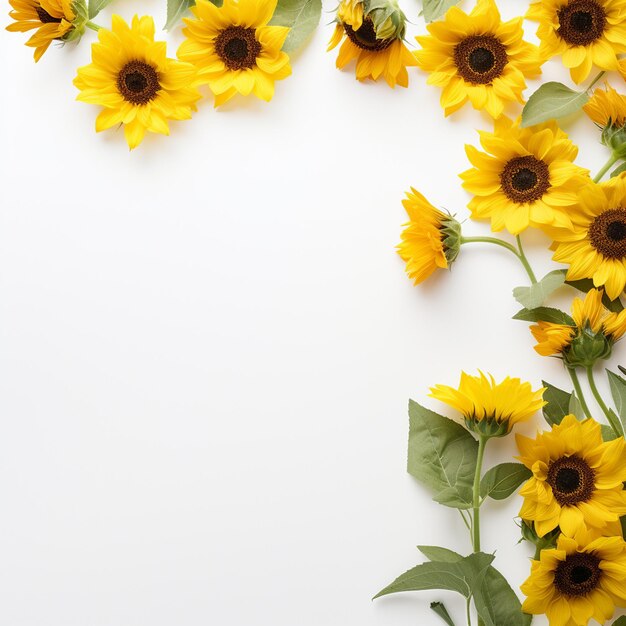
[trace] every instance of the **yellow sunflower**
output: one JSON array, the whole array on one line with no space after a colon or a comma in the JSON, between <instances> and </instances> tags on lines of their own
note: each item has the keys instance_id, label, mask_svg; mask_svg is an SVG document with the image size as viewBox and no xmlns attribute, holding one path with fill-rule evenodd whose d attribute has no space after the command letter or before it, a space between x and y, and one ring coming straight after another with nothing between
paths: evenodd
<instances>
[{"instance_id":1,"label":"yellow sunflower","mask_svg":"<svg viewBox=\"0 0 626 626\"><path fill-rule=\"evenodd\" d=\"M562 56L563 63L570 71L572 79L577 83L584 81L589 75L593 66L603 70L617 70L619 66L617 55L626 51L626 0L540 0L530 5L527 15L528 19L539 22L537 35L540 40L540 52L546 59L557 55Z\"/></svg>"},{"instance_id":2,"label":"yellow sunflower","mask_svg":"<svg viewBox=\"0 0 626 626\"><path fill-rule=\"evenodd\" d=\"M622 437L609 442L603 442L600 424L590 419L580 422L572 415L568 415L550 431L540 433L533 439L517 434L516 440L520 453L519 460L534 473L519 492L524 499L520 514L523 519L534 522L536 532L541 538L557 527L570 538L589 529L602 532L619 520L620 516L626 514L626 492L622 486L626 478L626 443Z\"/></svg>"},{"instance_id":3,"label":"yellow sunflower","mask_svg":"<svg viewBox=\"0 0 626 626\"><path fill-rule=\"evenodd\" d=\"M215 96L215 106L222 105L238 93L246 96L251 93L266 101L270 101L274 94L274 82L288 77L291 73L289 56L281 50L290 29L282 26L267 26L276 8L277 0L225 0L220 9L208 0L198 0L191 10L195 18L184 18L186 26L182 31L186 38L178 50L178 57L197 66L200 84L208 84Z\"/></svg>"},{"instance_id":4,"label":"yellow sunflower","mask_svg":"<svg viewBox=\"0 0 626 626\"><path fill-rule=\"evenodd\" d=\"M124 124L125 137L131 150L139 145L148 131L168 135L169 131L168 120L181 120L190 118L200 94L196 88L191 86L196 76L195 67L166 57L166 42L154 42L154 23L151 17L134 17L130 28L120 16L114 15L112 19L112 30L100 29L98 33L99 43L92 44L92 64L79 68L74 84L80 91L77 100L105 107L96 120L96 131L100 132L118 124Z\"/></svg>"},{"instance_id":5,"label":"yellow sunflower","mask_svg":"<svg viewBox=\"0 0 626 626\"><path fill-rule=\"evenodd\" d=\"M575 325L570 325L541 321L529 328L537 342L535 349L542 356L562 355L566 362L572 365L590 366L598 359L609 357L614 343L623 337L626 330L626 309L618 313L611 312L602 305L602 290L591 289L586 295L584 301L579 298L575 299L572 306L572 318Z\"/></svg>"},{"instance_id":6,"label":"yellow sunflower","mask_svg":"<svg viewBox=\"0 0 626 626\"><path fill-rule=\"evenodd\" d=\"M407 192L407 198L402 201L410 220L401 234L402 241L397 247L398 253L406 263L406 271L410 279L416 284L424 281L438 268L447 268L457 257L460 247L461 232L460 225L457 220L432 206L422 194L411 187L411 192Z\"/></svg>"},{"instance_id":7,"label":"yellow sunflower","mask_svg":"<svg viewBox=\"0 0 626 626\"><path fill-rule=\"evenodd\" d=\"M570 228L571 222L568 213L577 202L577 191L588 181L588 171L573 164L579 150L554 121L528 128L521 128L520 123L503 116L495 120L493 133L479 132L484 153L472 146L466 146L467 156L474 167L461 174L464 188L475 196L468 205L474 219L491 219L492 230L499 231L506 229L514 235L531 226L542 224L555 224Z\"/></svg>"},{"instance_id":8,"label":"yellow sunflower","mask_svg":"<svg viewBox=\"0 0 626 626\"><path fill-rule=\"evenodd\" d=\"M544 388L533 391L529 382L523 382L518 378L507 377L498 384L492 375L487 376L481 372L475 377L462 372L458 388L442 385L437 385L431 389L431 397L447 404L462 413L467 428L483 435L500 436L508 434L515 424L528 419L547 403L543 399Z\"/></svg>"},{"instance_id":9,"label":"yellow sunflower","mask_svg":"<svg viewBox=\"0 0 626 626\"><path fill-rule=\"evenodd\" d=\"M579 191L579 201L577 207L570 215L572 222L572 228L550 226L543 229L553 238L554 261L569 264L567 279L573 281L585 278L592 278L595 287L604 287L609 299L615 299L621 294L626 284L626 177L617 176L602 184L590 182Z\"/></svg>"},{"instance_id":10,"label":"yellow sunflower","mask_svg":"<svg viewBox=\"0 0 626 626\"><path fill-rule=\"evenodd\" d=\"M626 96L620 94L608 84L604 89L596 89L588 103L583 108L588 117L599 126L604 128L609 127L613 127L622 128L626 123Z\"/></svg>"},{"instance_id":11,"label":"yellow sunflower","mask_svg":"<svg viewBox=\"0 0 626 626\"><path fill-rule=\"evenodd\" d=\"M397 84L403 87L408 87L407 66L414 66L418 63L403 42L404 26L403 15L401 27L394 27L389 17L378 30L375 26L375 10L364 16L364 3L351 0L344 0L339 6L336 16L336 27L328 47L329 51L343 41L336 62L337 68L342 69L352 61L356 59L356 78L361 81L368 79L377 80L382 76L391 88Z\"/></svg>"},{"instance_id":12,"label":"yellow sunflower","mask_svg":"<svg viewBox=\"0 0 626 626\"><path fill-rule=\"evenodd\" d=\"M626 544L621 536L601 537L589 537L579 540L561 535L558 539L556 548L541 551L539 560L532 561L531 574L520 589L527 597L522 606L523 612L536 615L546 614L550 626L586 626L591 618L602 625L614 615L615 607L626 607Z\"/></svg>"},{"instance_id":13,"label":"yellow sunflower","mask_svg":"<svg viewBox=\"0 0 626 626\"><path fill-rule=\"evenodd\" d=\"M35 48L34 58L37 63L53 41L62 41L72 29L76 15L73 10L71 0L9 0L13 10L8 14L16 21L5 28L10 32L23 32L34 29L38 29L25 44Z\"/></svg>"},{"instance_id":14,"label":"yellow sunflower","mask_svg":"<svg viewBox=\"0 0 626 626\"><path fill-rule=\"evenodd\" d=\"M428 26L429 36L416 37L422 49L415 53L419 66L430 74L427 82L442 88L441 103L446 116L458 110L469 100L476 109L485 110L495 119L503 113L506 102L516 101L523 102L522 93L526 87L525 77L540 75L542 62L536 46L523 41L522 17L503 23L494 0L478 0L477 7L468 15L455 6L448 10L443 21L432 22Z\"/></svg>"}]
</instances>

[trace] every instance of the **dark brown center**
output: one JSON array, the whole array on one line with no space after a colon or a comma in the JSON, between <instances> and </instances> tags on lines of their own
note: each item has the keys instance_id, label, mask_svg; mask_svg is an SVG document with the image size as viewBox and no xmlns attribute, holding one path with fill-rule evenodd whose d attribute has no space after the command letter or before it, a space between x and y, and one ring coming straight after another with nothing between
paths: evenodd
<instances>
[{"instance_id":1,"label":"dark brown center","mask_svg":"<svg viewBox=\"0 0 626 626\"><path fill-rule=\"evenodd\" d=\"M569 596L585 596L598 587L602 573L600 566L600 559L592 553L576 553L566 557L566 561L561 561L557 567L554 580L555 586L562 595Z\"/></svg>"},{"instance_id":2,"label":"dark brown center","mask_svg":"<svg viewBox=\"0 0 626 626\"><path fill-rule=\"evenodd\" d=\"M547 483L551 486L554 497L560 506L571 505L589 500L593 493L595 486L594 480L595 476L594 470L582 459L576 456L563 457L551 463L548 470Z\"/></svg>"},{"instance_id":3,"label":"dark brown center","mask_svg":"<svg viewBox=\"0 0 626 626\"><path fill-rule=\"evenodd\" d=\"M37 6L35 9L39 19L42 24L53 23L61 23L62 19L54 17L45 10L40 6Z\"/></svg>"},{"instance_id":4,"label":"dark brown center","mask_svg":"<svg viewBox=\"0 0 626 626\"><path fill-rule=\"evenodd\" d=\"M592 246L605 257L613 259L622 259L626 258L626 209L619 208L606 211L597 216L591 224L588 231L588 236Z\"/></svg>"},{"instance_id":5,"label":"dark brown center","mask_svg":"<svg viewBox=\"0 0 626 626\"><path fill-rule=\"evenodd\" d=\"M158 78L158 73L154 67L142 61L129 61L122 69L119 73L117 79L118 90L125 100L136 105L144 105L154 99L161 88Z\"/></svg>"},{"instance_id":6,"label":"dark brown center","mask_svg":"<svg viewBox=\"0 0 626 626\"><path fill-rule=\"evenodd\" d=\"M474 84L488 84L501 75L508 61L506 48L496 37L489 35L469 36L457 44L454 50L454 60L459 75L467 82Z\"/></svg>"},{"instance_id":7,"label":"dark brown center","mask_svg":"<svg viewBox=\"0 0 626 626\"><path fill-rule=\"evenodd\" d=\"M253 68L256 64L256 60L260 53L262 48L260 43L256 38L256 30L253 28L246 28L239 26L230 26L219 33L214 42L215 50L228 69L232 71Z\"/></svg>"},{"instance_id":8,"label":"dark brown center","mask_svg":"<svg viewBox=\"0 0 626 626\"><path fill-rule=\"evenodd\" d=\"M605 10L601 4L595 0L572 0L567 4L557 11L559 26L556 32L567 44L578 46L586 46L597 40L603 35L607 22Z\"/></svg>"},{"instance_id":9,"label":"dark brown center","mask_svg":"<svg viewBox=\"0 0 626 626\"><path fill-rule=\"evenodd\" d=\"M358 47L365 50L374 51L379 51L387 48L393 43L393 39L377 39L375 28L371 18L365 17L361 25L356 31L348 24L343 24L344 30L348 38Z\"/></svg>"},{"instance_id":10,"label":"dark brown center","mask_svg":"<svg viewBox=\"0 0 626 626\"><path fill-rule=\"evenodd\" d=\"M531 156L515 157L508 161L500 174L501 186L506 196L515 203L533 202L542 198L551 185L548 165L543 161Z\"/></svg>"}]
</instances>

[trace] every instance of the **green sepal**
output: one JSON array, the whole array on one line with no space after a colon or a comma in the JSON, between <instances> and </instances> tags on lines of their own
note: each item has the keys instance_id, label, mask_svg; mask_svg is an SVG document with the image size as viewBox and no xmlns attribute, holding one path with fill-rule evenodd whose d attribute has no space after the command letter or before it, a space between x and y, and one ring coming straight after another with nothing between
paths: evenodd
<instances>
[{"instance_id":1,"label":"green sepal","mask_svg":"<svg viewBox=\"0 0 626 626\"><path fill-rule=\"evenodd\" d=\"M568 348L563 354L566 364L573 368L578 367L592 367L597 361L607 359L611 356L612 348L612 341L601 332L595 333L591 328L587 322L585 327L572 339Z\"/></svg>"},{"instance_id":2,"label":"green sepal","mask_svg":"<svg viewBox=\"0 0 626 626\"><path fill-rule=\"evenodd\" d=\"M398 39L403 40L406 29L406 17L396 0L363 0L363 6L364 16L369 17L373 23L377 39L382 40Z\"/></svg>"},{"instance_id":3,"label":"green sepal","mask_svg":"<svg viewBox=\"0 0 626 626\"><path fill-rule=\"evenodd\" d=\"M552 549L556 547L557 541L560 534L560 530L558 527L542 537L539 537L534 527L534 522L522 519L520 527L522 539L531 543L539 550Z\"/></svg>"},{"instance_id":4,"label":"green sepal","mask_svg":"<svg viewBox=\"0 0 626 626\"><path fill-rule=\"evenodd\" d=\"M465 418L465 424L468 430L486 438L496 438L506 436L510 430L509 419L499 422L495 419L487 418L476 420Z\"/></svg>"},{"instance_id":5,"label":"green sepal","mask_svg":"<svg viewBox=\"0 0 626 626\"><path fill-rule=\"evenodd\" d=\"M450 266L456 259L460 251L462 242L462 228L460 223L454 216L450 215L443 220L440 230L442 242L446 259Z\"/></svg>"}]
</instances>

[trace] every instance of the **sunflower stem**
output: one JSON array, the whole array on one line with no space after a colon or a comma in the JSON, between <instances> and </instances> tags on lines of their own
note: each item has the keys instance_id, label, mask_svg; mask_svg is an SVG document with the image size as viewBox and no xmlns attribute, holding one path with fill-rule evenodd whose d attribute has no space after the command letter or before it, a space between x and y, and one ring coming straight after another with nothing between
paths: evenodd
<instances>
[{"instance_id":1,"label":"sunflower stem","mask_svg":"<svg viewBox=\"0 0 626 626\"><path fill-rule=\"evenodd\" d=\"M584 413L587 418L591 418L592 417L581 386L576 370L572 368L565 366L568 372L573 383L576 395L582 406Z\"/></svg>"},{"instance_id":2,"label":"sunflower stem","mask_svg":"<svg viewBox=\"0 0 626 626\"><path fill-rule=\"evenodd\" d=\"M587 90L589 90L604 76L606 72L604 71L602 71L598 73L598 74L589 85L587 88Z\"/></svg>"},{"instance_id":3,"label":"sunflower stem","mask_svg":"<svg viewBox=\"0 0 626 626\"><path fill-rule=\"evenodd\" d=\"M470 598L467 598L466 603L467 626L472 626L470 606Z\"/></svg>"},{"instance_id":4,"label":"sunflower stem","mask_svg":"<svg viewBox=\"0 0 626 626\"><path fill-rule=\"evenodd\" d=\"M513 245L503 240L491 237L476 236L478 237L461 237L461 244L472 243L487 243L497 245L508 250L514 254L522 264L528 276L534 285L537 281L535 275L528 261L523 252L521 252Z\"/></svg>"},{"instance_id":5,"label":"sunflower stem","mask_svg":"<svg viewBox=\"0 0 626 626\"><path fill-rule=\"evenodd\" d=\"M86 27L97 32L97 31L102 27L98 25L91 21L88 21L84 23Z\"/></svg>"},{"instance_id":6,"label":"sunflower stem","mask_svg":"<svg viewBox=\"0 0 626 626\"><path fill-rule=\"evenodd\" d=\"M474 553L480 552L481 548L480 531L480 508L481 504L480 497L480 485L482 473L482 468L485 450L488 439L485 435L480 435L478 441L478 449L473 487L472 543ZM477 626L484 626L484 622L479 615L477 621Z\"/></svg>"},{"instance_id":7,"label":"sunflower stem","mask_svg":"<svg viewBox=\"0 0 626 626\"><path fill-rule=\"evenodd\" d=\"M518 234L516 237L516 241L518 246L519 258L525 269L530 279L532 284L538 283L536 277L524 252L520 235Z\"/></svg>"},{"instance_id":8,"label":"sunflower stem","mask_svg":"<svg viewBox=\"0 0 626 626\"><path fill-rule=\"evenodd\" d=\"M605 415L612 429L617 437L620 437L624 435L622 428L618 421L607 406L602 398L596 385L593 373L593 367L586 367L587 375L590 387L595 398Z\"/></svg>"},{"instance_id":9,"label":"sunflower stem","mask_svg":"<svg viewBox=\"0 0 626 626\"><path fill-rule=\"evenodd\" d=\"M620 157L613 152L612 152L610 157L603 167L599 171L593 179L594 182L598 183L603 177L610 168L618 161Z\"/></svg>"}]
</instances>

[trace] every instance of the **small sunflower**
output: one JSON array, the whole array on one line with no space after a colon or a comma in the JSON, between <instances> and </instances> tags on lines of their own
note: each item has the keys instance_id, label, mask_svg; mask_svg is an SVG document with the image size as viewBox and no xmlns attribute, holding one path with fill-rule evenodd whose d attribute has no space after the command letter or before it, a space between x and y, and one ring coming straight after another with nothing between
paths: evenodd
<instances>
[{"instance_id":1,"label":"small sunflower","mask_svg":"<svg viewBox=\"0 0 626 626\"><path fill-rule=\"evenodd\" d=\"M537 342L535 349L542 356L562 355L563 359L571 366L591 366L599 359L604 359L610 356L613 344L626 334L626 309L618 313L611 312L602 305L603 291L592 288L586 295L584 301L579 298L575 299L572 306L572 318L575 325L570 325L541 321L529 328Z\"/></svg>"},{"instance_id":2,"label":"small sunflower","mask_svg":"<svg viewBox=\"0 0 626 626\"><path fill-rule=\"evenodd\" d=\"M588 103L583 108L588 117L599 126L603 128L623 128L626 123L626 96L620 94L608 84L605 89L596 89Z\"/></svg>"},{"instance_id":3,"label":"small sunflower","mask_svg":"<svg viewBox=\"0 0 626 626\"><path fill-rule=\"evenodd\" d=\"M416 284L423 282L438 268L448 268L454 261L458 255L460 247L461 232L460 225L457 220L432 206L425 197L411 187L411 192L407 192L407 198L402 201L410 220L401 234L402 241L397 247L398 253L406 263L406 271L410 279Z\"/></svg>"},{"instance_id":4,"label":"small sunflower","mask_svg":"<svg viewBox=\"0 0 626 626\"><path fill-rule=\"evenodd\" d=\"M558 527L570 538L589 529L602 532L619 520L620 516L626 514L626 492L623 487L626 476L626 443L622 437L609 442L603 442L600 424L590 419L580 422L572 415L567 415L560 424L532 439L518 434L516 440L520 453L519 460L534 473L519 492L524 499L520 514L523 519L534 522L536 532L541 537Z\"/></svg>"},{"instance_id":5,"label":"small sunflower","mask_svg":"<svg viewBox=\"0 0 626 626\"><path fill-rule=\"evenodd\" d=\"M215 106L222 105L238 93L246 96L251 93L266 101L270 101L274 94L274 82L287 78L291 73L289 56L281 50L290 29L282 26L267 26L276 8L277 0L225 0L222 6L218 8L208 0L198 0L191 10L195 18L184 18L186 26L183 30L186 39L178 49L178 58L196 65L200 84L208 84L215 97Z\"/></svg>"},{"instance_id":6,"label":"small sunflower","mask_svg":"<svg viewBox=\"0 0 626 626\"><path fill-rule=\"evenodd\" d=\"M626 52L626 0L540 0L530 5L527 15L528 19L539 22L537 35L540 40L540 52L546 59L558 55L562 56L563 64L570 69L571 78L579 84L588 77L593 65L602 70L615 70L619 69L618 54Z\"/></svg>"},{"instance_id":7,"label":"small sunflower","mask_svg":"<svg viewBox=\"0 0 626 626\"><path fill-rule=\"evenodd\" d=\"M38 29L25 44L35 48L34 58L37 63L53 41L62 41L74 27L73 25L76 15L72 8L72 0L9 0L13 9L9 14L15 22L7 26L6 30L13 32L24 32L34 29Z\"/></svg>"},{"instance_id":8,"label":"small sunflower","mask_svg":"<svg viewBox=\"0 0 626 626\"><path fill-rule=\"evenodd\" d=\"M532 561L531 574L520 589L527 597L521 609L527 614L546 614L550 626L586 626L591 618L602 625L614 615L615 607L626 607L626 544L621 536L601 537L597 538L589 537L579 540L562 535L558 539L556 548L541 551L539 560Z\"/></svg>"},{"instance_id":9,"label":"small sunflower","mask_svg":"<svg viewBox=\"0 0 626 626\"><path fill-rule=\"evenodd\" d=\"M419 67L430 73L428 83L442 87L441 104L447 116L459 109L469 100L474 108L487 111L493 118L497 118L503 113L506 102L513 101L523 102L522 93L526 87L525 77L540 75L542 62L536 46L523 41L522 17L503 23L494 0L478 0L477 7L468 15L455 6L448 10L443 21L433 22L428 25L429 36L416 37L423 49L415 53Z\"/></svg>"},{"instance_id":10,"label":"small sunflower","mask_svg":"<svg viewBox=\"0 0 626 626\"><path fill-rule=\"evenodd\" d=\"M365 3L352 0L343 0L339 6L336 16L336 27L328 47L330 51L343 41L336 62L337 68L342 69L352 61L356 59L356 78L361 81L368 79L376 80L382 76L391 88L397 84L403 87L408 87L408 75L406 67L418 65L415 59L403 42L405 27L404 16L398 9L392 14L396 19L396 24L385 11L381 22L377 19L380 9L368 11Z\"/></svg>"},{"instance_id":11,"label":"small sunflower","mask_svg":"<svg viewBox=\"0 0 626 626\"><path fill-rule=\"evenodd\" d=\"M554 261L569 264L567 279L573 281L585 278L592 278L595 287L604 287L609 299L616 299L626 287L626 177L616 176L605 183L599 184L590 182L579 191L579 202L570 215L572 222L572 228L550 226L543 229L553 238Z\"/></svg>"},{"instance_id":12,"label":"small sunflower","mask_svg":"<svg viewBox=\"0 0 626 626\"><path fill-rule=\"evenodd\" d=\"M437 385L431 389L431 397L447 404L462 413L467 429L489 436L502 436L508 434L516 423L527 420L547 403L543 400L544 387L533 391L529 382L523 382L518 378L507 377L498 384L492 375L487 376L481 372L479 376L472 376L462 372L458 388L442 385Z\"/></svg>"},{"instance_id":13,"label":"small sunflower","mask_svg":"<svg viewBox=\"0 0 626 626\"><path fill-rule=\"evenodd\" d=\"M151 17L134 17L130 28L120 16L113 15L111 30L100 29L98 33L99 43L92 44L92 64L79 68L74 84L80 91L77 100L105 107L96 120L96 131L100 132L119 124L124 124L125 137L131 150L139 145L148 131L168 135L169 131L168 120L191 119L191 112L196 110L195 104L200 97L198 90L191 86L196 74L193 66L166 57L166 42L154 42L154 23Z\"/></svg>"},{"instance_id":14,"label":"small sunflower","mask_svg":"<svg viewBox=\"0 0 626 626\"><path fill-rule=\"evenodd\" d=\"M475 196L469 204L473 219L491 219L492 230L499 231L506 229L514 235L531 226L542 224L555 224L566 227L572 226L567 212L577 203L577 192L588 179L588 171L573 164L579 150L554 121L528 128L521 128L520 123L503 116L494 121L494 133L480 132L480 140L485 153L472 146L466 146L467 156L474 167L461 174L464 188Z\"/></svg>"}]
</instances>

